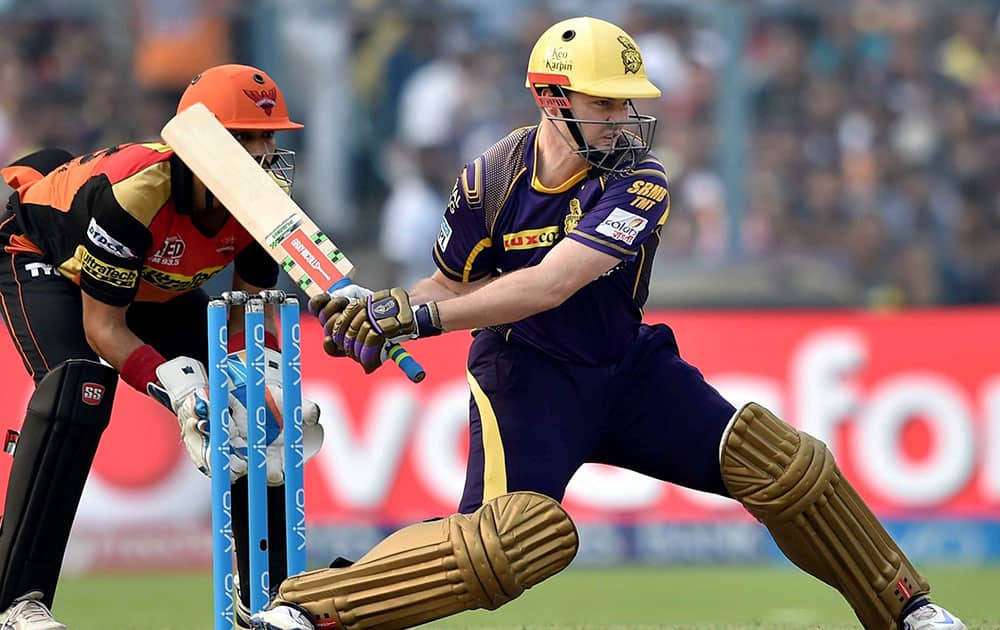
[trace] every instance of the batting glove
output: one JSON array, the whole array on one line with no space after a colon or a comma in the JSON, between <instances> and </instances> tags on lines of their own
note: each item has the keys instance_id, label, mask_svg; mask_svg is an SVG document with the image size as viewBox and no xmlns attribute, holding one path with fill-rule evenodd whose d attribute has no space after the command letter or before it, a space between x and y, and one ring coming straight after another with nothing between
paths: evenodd
<instances>
[{"instance_id":1,"label":"batting glove","mask_svg":"<svg viewBox=\"0 0 1000 630\"><path fill-rule=\"evenodd\" d=\"M328 323L332 323L351 302L363 300L372 294L371 290L357 284L351 284L327 294L322 293L311 298L308 307L310 312L318 318L326 330ZM334 341L331 335L327 331L323 346L326 353L332 356L345 356L344 351Z\"/></svg>"},{"instance_id":2,"label":"batting glove","mask_svg":"<svg viewBox=\"0 0 1000 630\"><path fill-rule=\"evenodd\" d=\"M412 339L438 335L443 332L436 303L432 302L411 307L408 293L399 287L376 292L361 300L352 301L332 320L328 320L324 327L328 335L343 353L359 362L368 374L385 362L388 345Z\"/></svg>"}]
</instances>

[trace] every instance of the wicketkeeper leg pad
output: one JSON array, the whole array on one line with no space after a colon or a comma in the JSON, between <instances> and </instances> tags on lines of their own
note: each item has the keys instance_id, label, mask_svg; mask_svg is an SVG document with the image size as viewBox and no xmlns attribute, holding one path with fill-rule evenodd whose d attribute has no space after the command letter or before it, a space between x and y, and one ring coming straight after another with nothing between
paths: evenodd
<instances>
[{"instance_id":1,"label":"wicketkeeper leg pad","mask_svg":"<svg viewBox=\"0 0 1000 630\"><path fill-rule=\"evenodd\" d=\"M114 369L91 360L71 359L57 366L42 379L32 396L17 444L7 490L5 508L0 529L0 609L6 608L16 598L35 590L43 592L42 601L50 608L69 535L79 502L101 435L109 423L118 377Z\"/></svg>"},{"instance_id":2,"label":"wicketkeeper leg pad","mask_svg":"<svg viewBox=\"0 0 1000 630\"><path fill-rule=\"evenodd\" d=\"M402 529L387 537L356 563L348 568L316 570L288 578L281 586L277 603L284 601L295 603L309 611L318 629L333 628L351 630L374 628L388 630L412 627L456 613L477 608L494 609L520 595L525 590L565 568L577 553L578 537L573 521L557 502L539 493L517 492L495 498L470 515L457 514L441 520L416 524Z\"/></svg>"},{"instance_id":3,"label":"wicketkeeper leg pad","mask_svg":"<svg viewBox=\"0 0 1000 630\"><path fill-rule=\"evenodd\" d=\"M823 442L790 426L756 403L749 403L736 413L723 436L721 447L721 466L723 479L730 492L761 522L769 529L775 541L790 560L807 572L837 589L846 599L866 629L896 629L898 617L909 597L929 592L929 584L916 570L838 468L832 454Z\"/></svg>"}]
</instances>

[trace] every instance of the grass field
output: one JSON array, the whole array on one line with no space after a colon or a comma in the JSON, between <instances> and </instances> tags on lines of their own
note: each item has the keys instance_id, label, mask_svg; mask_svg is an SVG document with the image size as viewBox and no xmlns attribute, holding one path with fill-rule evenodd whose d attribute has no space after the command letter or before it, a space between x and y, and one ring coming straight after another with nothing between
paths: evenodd
<instances>
[{"instance_id":1,"label":"grass field","mask_svg":"<svg viewBox=\"0 0 1000 630\"><path fill-rule=\"evenodd\" d=\"M426 628L563 629L630 628L727 629L770 628L784 630L812 628L835 629L859 628L852 614L836 592L792 568L692 568L652 568L572 569L524 594L521 598L493 612L473 611L433 623ZM127 574L69 578L61 583L55 609L58 618L73 630L211 630L210 577L206 574ZM958 615L973 629L1000 630L1000 567L986 568L925 568L937 599Z\"/></svg>"}]
</instances>

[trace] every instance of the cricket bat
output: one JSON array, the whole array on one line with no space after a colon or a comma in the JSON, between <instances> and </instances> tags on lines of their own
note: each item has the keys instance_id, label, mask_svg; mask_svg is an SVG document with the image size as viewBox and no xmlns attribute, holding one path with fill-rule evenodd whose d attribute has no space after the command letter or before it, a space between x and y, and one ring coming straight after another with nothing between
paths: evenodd
<instances>
[{"instance_id":1,"label":"cricket bat","mask_svg":"<svg viewBox=\"0 0 1000 630\"><path fill-rule=\"evenodd\" d=\"M198 102L172 118L161 130L162 138L237 220L309 297L350 285L354 266L333 241L328 238L284 190L263 169L204 105ZM387 345L387 354L413 382L420 382L426 376L423 368L398 344Z\"/></svg>"}]
</instances>

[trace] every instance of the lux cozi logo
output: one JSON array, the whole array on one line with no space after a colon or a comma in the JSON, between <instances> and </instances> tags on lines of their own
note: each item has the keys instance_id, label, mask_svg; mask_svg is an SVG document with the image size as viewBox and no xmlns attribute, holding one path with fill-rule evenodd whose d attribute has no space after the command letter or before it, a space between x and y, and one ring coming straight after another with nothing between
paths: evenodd
<instances>
[{"instance_id":1,"label":"lux cozi logo","mask_svg":"<svg viewBox=\"0 0 1000 630\"><path fill-rule=\"evenodd\" d=\"M503 236L504 251L532 249L542 247L551 247L555 242L558 236L559 226L548 226L541 228L521 231L513 233L508 233Z\"/></svg>"}]
</instances>

